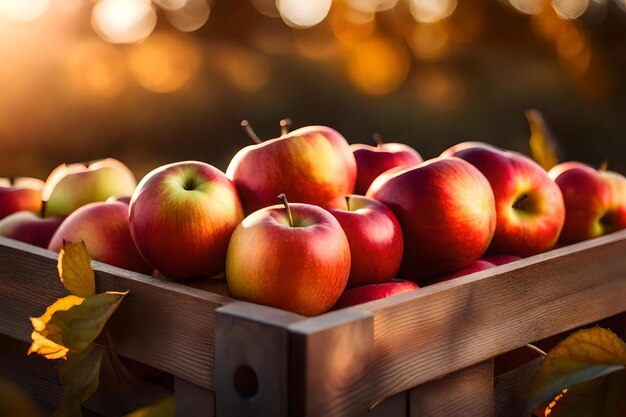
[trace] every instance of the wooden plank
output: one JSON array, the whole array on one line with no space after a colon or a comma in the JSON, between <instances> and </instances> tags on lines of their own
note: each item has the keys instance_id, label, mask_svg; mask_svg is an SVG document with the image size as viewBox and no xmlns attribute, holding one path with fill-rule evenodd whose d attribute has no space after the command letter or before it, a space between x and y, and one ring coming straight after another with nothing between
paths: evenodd
<instances>
[{"instance_id":1,"label":"wooden plank","mask_svg":"<svg viewBox=\"0 0 626 417\"><path fill-rule=\"evenodd\" d=\"M217 416L222 417L254 416L259 417L287 417L290 388L288 384L289 372L289 335L286 326L304 317L284 311L243 302L235 302L216 310L217 315L215 377L216 384Z\"/></svg>"},{"instance_id":2,"label":"wooden plank","mask_svg":"<svg viewBox=\"0 0 626 417\"><path fill-rule=\"evenodd\" d=\"M486 360L534 341L626 311L626 230L555 250L510 264L386 299L374 301L336 312L359 311L374 315L375 347L375 358L365 374L351 385L315 394L318 408L310 411L310 415L329 415L358 416L373 402ZM311 320L325 321L326 315Z\"/></svg>"},{"instance_id":3,"label":"wooden plank","mask_svg":"<svg viewBox=\"0 0 626 417\"><path fill-rule=\"evenodd\" d=\"M96 272L97 290L130 291L130 295L123 302L118 311L111 319L110 329L116 350L119 354L165 371L208 389L214 388L213 371L215 336L215 309L230 302L230 298L124 270L97 262L92 262ZM13 240L0 237L0 333L24 341L29 341L32 328L28 317L41 315L47 306L67 293L60 283L56 270L57 254Z\"/></svg>"},{"instance_id":4,"label":"wooden plank","mask_svg":"<svg viewBox=\"0 0 626 417\"><path fill-rule=\"evenodd\" d=\"M471 416L490 417L494 415L493 360L488 360L477 365L455 372L440 379L423 384L410 391L410 417L437 417L441 416L452 417L464 417Z\"/></svg>"},{"instance_id":5,"label":"wooden plank","mask_svg":"<svg viewBox=\"0 0 626 417\"><path fill-rule=\"evenodd\" d=\"M21 387L30 398L48 415L58 408L62 393L62 388L60 384L57 370L55 369L56 361L47 360L38 355L27 356L28 344L5 336L0 336L0 376L11 380ZM125 394L101 388L84 404L84 408L104 417L116 417L125 415L139 408L156 403L161 399L173 394L164 388L146 381L139 381L131 393Z\"/></svg>"},{"instance_id":6,"label":"wooden plank","mask_svg":"<svg viewBox=\"0 0 626 417\"><path fill-rule=\"evenodd\" d=\"M374 404L369 411L368 410L362 417L404 417L408 415L407 401L409 392L402 392L386 399L378 404Z\"/></svg>"},{"instance_id":7,"label":"wooden plank","mask_svg":"<svg viewBox=\"0 0 626 417\"><path fill-rule=\"evenodd\" d=\"M523 387L528 387L531 379L535 373L543 358L539 357L519 367L504 373L496 377L494 383L496 417L528 417L521 415L526 405L527 396L527 392Z\"/></svg>"},{"instance_id":8,"label":"wooden plank","mask_svg":"<svg viewBox=\"0 0 626 417\"><path fill-rule=\"evenodd\" d=\"M176 411L176 417L215 417L215 394L214 392L179 378L175 378L175 385Z\"/></svg>"},{"instance_id":9,"label":"wooden plank","mask_svg":"<svg viewBox=\"0 0 626 417\"><path fill-rule=\"evenodd\" d=\"M368 314L355 311L338 311L329 313L321 317L299 321L289 326L291 334L291 356L290 393L292 400L290 404L290 416L311 416L344 415L340 413L333 413L325 399L337 397L337 393L349 391L354 387L354 383L366 374L374 355L374 338L373 317ZM387 397L378 397L356 409L355 416L363 414ZM350 407L350 404L332 405L339 408Z\"/></svg>"}]
</instances>

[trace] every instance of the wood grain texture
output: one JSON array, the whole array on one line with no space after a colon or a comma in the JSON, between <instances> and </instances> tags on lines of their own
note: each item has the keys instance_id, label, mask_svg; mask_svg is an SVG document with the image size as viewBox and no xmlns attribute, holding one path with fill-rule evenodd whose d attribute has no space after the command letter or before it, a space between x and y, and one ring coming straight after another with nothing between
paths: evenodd
<instances>
[{"instance_id":1,"label":"wood grain texture","mask_svg":"<svg viewBox=\"0 0 626 417\"><path fill-rule=\"evenodd\" d=\"M224 417L254 416L259 417L287 417L291 388L289 381L289 338L288 325L301 319L301 316L284 311L243 302L234 302L217 310L215 379L216 383L217 416Z\"/></svg>"},{"instance_id":2,"label":"wood grain texture","mask_svg":"<svg viewBox=\"0 0 626 417\"><path fill-rule=\"evenodd\" d=\"M55 367L56 361L47 360L38 355L27 356L28 344L5 336L0 336L0 377L10 379L23 389L28 396L48 415L58 408L62 393L62 387L59 381L58 373ZM139 408L153 404L173 393L163 388L145 381L139 381L131 394L123 394L115 391L100 389L84 404L84 408L104 417L117 417L125 415Z\"/></svg>"},{"instance_id":3,"label":"wood grain texture","mask_svg":"<svg viewBox=\"0 0 626 417\"><path fill-rule=\"evenodd\" d=\"M437 417L441 416L452 417L494 417L493 361L489 360L455 372L440 379L423 384L410 391L410 417Z\"/></svg>"},{"instance_id":4,"label":"wood grain texture","mask_svg":"<svg viewBox=\"0 0 626 417\"><path fill-rule=\"evenodd\" d=\"M484 361L534 341L622 312L626 311L626 230L607 236L554 250L543 254L415 291L345 309L337 312L359 311L374 315L375 357L362 378L348 387L331 391L307 391L307 395L315 397L319 407L306 415L329 415L358 416L373 402ZM323 316L312 320L325 320Z\"/></svg>"},{"instance_id":5,"label":"wood grain texture","mask_svg":"<svg viewBox=\"0 0 626 417\"><path fill-rule=\"evenodd\" d=\"M301 320L289 326L291 334L290 349L290 360L291 364L290 381L291 394L290 416L318 416L345 415L335 411L352 408L352 404L340 402L350 400L337 394L351 391L357 382L366 374L374 356L374 338L373 317L369 314L356 311L335 311L318 318ZM367 403L360 402L354 411L355 415L362 415L387 397L386 396L373 399ZM327 403L328 398L337 399L338 403Z\"/></svg>"},{"instance_id":6,"label":"wood grain texture","mask_svg":"<svg viewBox=\"0 0 626 417\"><path fill-rule=\"evenodd\" d=\"M378 404L376 404L369 410L361 417L404 417L408 415L408 411L407 402L409 394L408 392L402 392L384 400Z\"/></svg>"},{"instance_id":7,"label":"wood grain texture","mask_svg":"<svg viewBox=\"0 0 626 417\"><path fill-rule=\"evenodd\" d=\"M215 393L199 386L176 377L175 381L174 392L176 400L176 417L215 417Z\"/></svg>"},{"instance_id":8,"label":"wood grain texture","mask_svg":"<svg viewBox=\"0 0 626 417\"><path fill-rule=\"evenodd\" d=\"M214 387L213 371L215 336L215 309L231 301L226 297L128 271L97 262L93 262L96 278L97 291L131 291L110 322L110 330L116 350L119 354L167 372L209 389ZM41 315L47 306L67 293L60 283L56 270L57 254L9 239L0 237L0 333L24 341L29 341L32 328L28 317Z\"/></svg>"},{"instance_id":9,"label":"wood grain texture","mask_svg":"<svg viewBox=\"0 0 626 417\"><path fill-rule=\"evenodd\" d=\"M527 397L527 388L533 375L534 375L542 361L541 356L519 367L504 373L496 377L494 381L495 403L496 417L523 417L523 410L525 409Z\"/></svg>"}]
</instances>

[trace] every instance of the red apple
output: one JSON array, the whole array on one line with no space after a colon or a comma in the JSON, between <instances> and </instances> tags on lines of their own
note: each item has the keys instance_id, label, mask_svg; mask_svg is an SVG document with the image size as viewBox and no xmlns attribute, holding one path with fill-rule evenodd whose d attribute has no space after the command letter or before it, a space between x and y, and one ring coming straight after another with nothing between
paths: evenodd
<instances>
[{"instance_id":1,"label":"red apple","mask_svg":"<svg viewBox=\"0 0 626 417\"><path fill-rule=\"evenodd\" d=\"M419 289L418 285L411 281L405 280L393 280L392 282L373 284L348 289L343 293L332 309L335 310L375 300L384 298L414 290Z\"/></svg>"},{"instance_id":2,"label":"red apple","mask_svg":"<svg viewBox=\"0 0 626 417\"><path fill-rule=\"evenodd\" d=\"M382 173L392 168L414 166L424 161L416 150L407 145L399 143L383 143L378 135L374 137L378 146L372 146L364 144L354 144L350 146L353 152L356 161L357 171L356 183L354 193L361 195L365 195L372 182Z\"/></svg>"},{"instance_id":3,"label":"red apple","mask_svg":"<svg viewBox=\"0 0 626 417\"><path fill-rule=\"evenodd\" d=\"M383 204L375 200L357 195L346 196L346 209L329 209L330 213L338 220L347 237L350 246L351 258L351 266L348 287L385 282L395 278L401 263L403 251L402 231L399 223L392 211Z\"/></svg>"},{"instance_id":4,"label":"red apple","mask_svg":"<svg viewBox=\"0 0 626 417\"><path fill-rule=\"evenodd\" d=\"M459 270L470 265L484 253L492 238L495 227L495 210L494 197L488 182L480 172L470 164L458 158L436 158L416 166L400 170L390 175L384 174L377 178L368 191L367 196L383 202L396 214L401 225L404 239L404 253L400 274L406 276L417 276L424 279Z\"/></svg>"},{"instance_id":5,"label":"red apple","mask_svg":"<svg viewBox=\"0 0 626 417\"><path fill-rule=\"evenodd\" d=\"M150 274L153 269L144 260L139 253L131 237L129 228L128 205L120 202L95 202L82 206L67 217L54 234L47 249L57 252L61 250L64 241L76 242L81 240L85 242L88 251L92 259L126 269L145 274Z\"/></svg>"},{"instance_id":6,"label":"red apple","mask_svg":"<svg viewBox=\"0 0 626 417\"><path fill-rule=\"evenodd\" d=\"M167 277L174 279L182 279L204 276L212 276L224 271L227 247L233 230L243 219L243 211L236 189L229 179L219 170L203 162L187 161L162 166L147 174L141 181L133 195L130 205L130 227L133 238L140 252L149 263Z\"/></svg>"},{"instance_id":7,"label":"red apple","mask_svg":"<svg viewBox=\"0 0 626 417\"><path fill-rule=\"evenodd\" d=\"M467 147L458 151L453 155L469 162L481 171L491 184L496 201L497 221L495 234L488 252L492 254L504 254L525 257L551 250L556 243L565 219L565 211L562 196L558 186L552 181L543 168L527 157L519 153L503 151L494 147L482 146Z\"/></svg>"},{"instance_id":8,"label":"red apple","mask_svg":"<svg viewBox=\"0 0 626 417\"><path fill-rule=\"evenodd\" d=\"M30 211L20 211L11 214L0 221L0 235L44 248L47 248L50 241L54 233L65 218L62 216L58 216L50 218L42 218L37 214Z\"/></svg>"},{"instance_id":9,"label":"red apple","mask_svg":"<svg viewBox=\"0 0 626 417\"><path fill-rule=\"evenodd\" d=\"M327 211L317 206L296 203L288 205L284 199L285 207L278 205L268 207L250 214L234 231L228 249L226 265L226 277L229 289L233 296L240 299L283 309L307 316L318 315L330 309L338 299L346 286L350 270L350 248L347 238L338 221Z\"/></svg>"},{"instance_id":10,"label":"red apple","mask_svg":"<svg viewBox=\"0 0 626 417\"><path fill-rule=\"evenodd\" d=\"M17 178L0 178L0 220L12 213L20 211L30 211L36 213L40 213L42 202L42 189L44 185L43 181L34 178L22 177Z\"/></svg>"},{"instance_id":11,"label":"red apple","mask_svg":"<svg viewBox=\"0 0 626 417\"><path fill-rule=\"evenodd\" d=\"M478 259L472 264L468 267L464 268L460 270L437 278L429 282L429 284L433 284L446 281L453 279L491 268L495 266L493 263L480 259Z\"/></svg>"},{"instance_id":12,"label":"red apple","mask_svg":"<svg viewBox=\"0 0 626 417\"><path fill-rule=\"evenodd\" d=\"M237 188L246 214L275 203L275 196L284 191L293 202L307 203L327 207L342 206L342 197L353 192L356 176L356 164L351 150L344 137L331 128L320 126L308 126L284 134L277 138L243 148L233 158L226 172Z\"/></svg>"},{"instance_id":13,"label":"red apple","mask_svg":"<svg viewBox=\"0 0 626 417\"><path fill-rule=\"evenodd\" d=\"M453 156L460 151L469 148L473 148L478 147L495 149L496 148L491 145L482 142L474 141L465 141L467 142L462 142L452 146L443 152L439 157L448 157Z\"/></svg>"},{"instance_id":14,"label":"red apple","mask_svg":"<svg viewBox=\"0 0 626 417\"><path fill-rule=\"evenodd\" d=\"M626 227L626 178L617 173L603 170L598 170L583 164L570 162L555 166L549 173L561 190L564 198L566 218L560 240L564 243L572 243L600 236Z\"/></svg>"},{"instance_id":15,"label":"red apple","mask_svg":"<svg viewBox=\"0 0 626 417\"><path fill-rule=\"evenodd\" d=\"M488 262L494 265L494 266L498 266L510 263L522 259L521 257L512 255L494 255L492 256L484 256L480 259L487 262Z\"/></svg>"},{"instance_id":16,"label":"red apple","mask_svg":"<svg viewBox=\"0 0 626 417\"><path fill-rule=\"evenodd\" d=\"M111 197L128 195L132 194L137 183L134 175L126 165L115 159L110 158L84 163L79 163L67 165L63 164L56 168L49 176L43 190L43 199L47 201L47 216L60 215L67 215L78 208L90 202L104 201Z\"/></svg>"}]
</instances>

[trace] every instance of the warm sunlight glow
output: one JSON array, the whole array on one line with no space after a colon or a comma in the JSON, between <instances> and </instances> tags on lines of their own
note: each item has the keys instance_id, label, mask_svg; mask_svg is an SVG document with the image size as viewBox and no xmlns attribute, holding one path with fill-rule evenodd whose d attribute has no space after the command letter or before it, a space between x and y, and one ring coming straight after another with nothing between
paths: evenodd
<instances>
[{"instance_id":1,"label":"warm sunlight glow","mask_svg":"<svg viewBox=\"0 0 626 417\"><path fill-rule=\"evenodd\" d=\"M397 43L387 39L376 39L357 44L348 53L348 75L353 84L362 91L373 94L386 94L399 88L406 78L410 67L408 52Z\"/></svg>"},{"instance_id":2,"label":"warm sunlight glow","mask_svg":"<svg viewBox=\"0 0 626 417\"><path fill-rule=\"evenodd\" d=\"M182 87L196 74L200 63L200 58L192 42L184 42L172 35L161 33L156 33L132 51L130 58L130 68L139 83L148 90L160 93L172 92Z\"/></svg>"},{"instance_id":3,"label":"warm sunlight glow","mask_svg":"<svg viewBox=\"0 0 626 417\"><path fill-rule=\"evenodd\" d=\"M277 0L277 6L281 16L285 23L293 27L310 27L316 25L325 19L329 12L331 6L332 0Z\"/></svg>"},{"instance_id":4,"label":"warm sunlight glow","mask_svg":"<svg viewBox=\"0 0 626 417\"><path fill-rule=\"evenodd\" d=\"M259 13L269 17L279 17L280 15L276 6L276 0L252 0L252 3Z\"/></svg>"},{"instance_id":5,"label":"warm sunlight glow","mask_svg":"<svg viewBox=\"0 0 626 417\"><path fill-rule=\"evenodd\" d=\"M589 0L552 0L552 5L557 15L563 19L573 20L583 15L583 14L587 9L589 5Z\"/></svg>"},{"instance_id":6,"label":"warm sunlight glow","mask_svg":"<svg viewBox=\"0 0 626 417\"><path fill-rule=\"evenodd\" d=\"M270 76L270 66L266 58L262 55L248 50L232 48L228 50L224 50L219 54L214 63L217 69L238 89L245 92L252 92L257 91L262 88L268 83Z\"/></svg>"},{"instance_id":7,"label":"warm sunlight glow","mask_svg":"<svg viewBox=\"0 0 626 417\"><path fill-rule=\"evenodd\" d=\"M123 58L116 48L96 39L92 39L78 44L70 53L66 63L66 68L70 85L77 91L105 98L117 96L122 90L125 84L126 70Z\"/></svg>"},{"instance_id":8,"label":"warm sunlight glow","mask_svg":"<svg viewBox=\"0 0 626 417\"><path fill-rule=\"evenodd\" d=\"M525 14L534 15L538 13L541 9L542 4L544 0L509 0L510 5L518 11Z\"/></svg>"},{"instance_id":9,"label":"warm sunlight glow","mask_svg":"<svg viewBox=\"0 0 626 417\"><path fill-rule=\"evenodd\" d=\"M153 0L153 2L163 9L173 11L178 10L184 7L188 1L189 0Z\"/></svg>"},{"instance_id":10,"label":"warm sunlight glow","mask_svg":"<svg viewBox=\"0 0 626 417\"><path fill-rule=\"evenodd\" d=\"M152 5L145 0L102 0L94 6L92 13L92 25L94 29L103 39L112 43L133 43L144 39L150 35L154 29L157 19L156 13Z\"/></svg>"},{"instance_id":11,"label":"warm sunlight glow","mask_svg":"<svg viewBox=\"0 0 626 417\"><path fill-rule=\"evenodd\" d=\"M445 68L434 67L432 68L426 68L419 72L413 79L413 87L418 97L425 107L438 112L445 112L455 110L461 103L465 94L463 84L457 74Z\"/></svg>"},{"instance_id":12,"label":"warm sunlight glow","mask_svg":"<svg viewBox=\"0 0 626 417\"><path fill-rule=\"evenodd\" d=\"M448 35L439 27L435 25L416 25L410 36L407 40L410 47L415 57L423 61L431 61L440 57L446 50L448 43Z\"/></svg>"},{"instance_id":13,"label":"warm sunlight glow","mask_svg":"<svg viewBox=\"0 0 626 417\"><path fill-rule=\"evenodd\" d=\"M173 11L166 11L165 14L168 21L177 29L184 32L192 32L202 27L208 20L210 13L210 8L206 0L187 0L186 4L180 9Z\"/></svg>"},{"instance_id":14,"label":"warm sunlight glow","mask_svg":"<svg viewBox=\"0 0 626 417\"><path fill-rule=\"evenodd\" d=\"M457 7L457 0L410 0L410 11L413 16L418 22L431 23L441 20L451 15Z\"/></svg>"},{"instance_id":15,"label":"warm sunlight glow","mask_svg":"<svg viewBox=\"0 0 626 417\"><path fill-rule=\"evenodd\" d=\"M378 12L389 10L396 6L399 0L347 0L346 3L352 8L361 12L369 13L373 13Z\"/></svg>"},{"instance_id":16,"label":"warm sunlight glow","mask_svg":"<svg viewBox=\"0 0 626 417\"><path fill-rule=\"evenodd\" d=\"M11 20L23 22L28 21L33 21L43 14L48 7L49 4L49 0L0 0L0 16L5 17Z\"/></svg>"},{"instance_id":17,"label":"warm sunlight glow","mask_svg":"<svg viewBox=\"0 0 626 417\"><path fill-rule=\"evenodd\" d=\"M373 19L366 20L359 22L350 18L350 15L334 14L332 21L332 27L333 33L339 42L345 46L350 46L370 39L375 31L376 25L376 21Z\"/></svg>"}]
</instances>

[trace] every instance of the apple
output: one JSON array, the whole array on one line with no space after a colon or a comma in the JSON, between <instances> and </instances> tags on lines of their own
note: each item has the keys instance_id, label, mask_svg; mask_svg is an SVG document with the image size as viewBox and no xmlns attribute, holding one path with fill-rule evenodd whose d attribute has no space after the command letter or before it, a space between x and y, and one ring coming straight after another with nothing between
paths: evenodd
<instances>
[{"instance_id":1,"label":"apple","mask_svg":"<svg viewBox=\"0 0 626 417\"><path fill-rule=\"evenodd\" d=\"M183 279L205 276L212 276L224 271L227 248L232 232L243 219L243 210L235 187L223 172L206 163L195 161L185 161L162 166L148 173L137 186L130 203L130 230L136 245L142 255L150 264L167 277L174 279ZM246 262L244 256L239 262Z\"/></svg>"},{"instance_id":2,"label":"apple","mask_svg":"<svg viewBox=\"0 0 626 417\"><path fill-rule=\"evenodd\" d=\"M551 179L543 168L526 156L518 153L505 151L486 145L462 148L453 156L466 160L480 170L490 182L496 200L497 223L494 238L488 250L489 254L497 255L504 254L525 257L544 252L553 248L557 241L565 219L565 211L562 194L557 185Z\"/></svg>"},{"instance_id":3,"label":"apple","mask_svg":"<svg viewBox=\"0 0 626 417\"><path fill-rule=\"evenodd\" d=\"M494 266L498 266L510 263L522 259L521 257L512 255L494 255L492 256L484 256L480 259L487 262L488 262L494 265Z\"/></svg>"},{"instance_id":4,"label":"apple","mask_svg":"<svg viewBox=\"0 0 626 417\"><path fill-rule=\"evenodd\" d=\"M41 210L42 202L42 189L45 183L39 179L24 177L10 178L0 178L0 220L12 213L20 211L29 211L37 213Z\"/></svg>"},{"instance_id":5,"label":"apple","mask_svg":"<svg viewBox=\"0 0 626 417\"><path fill-rule=\"evenodd\" d=\"M282 192L288 195L293 202L307 203L327 207L341 207L344 195L353 193L356 177L356 162L347 141L336 131L328 127L320 126L308 126L289 132L284 131L280 137L262 142L254 134L245 120L242 125L258 143L241 149L230 162L226 174L234 183L239 193L244 209L248 214L266 206L273 205L275 196Z\"/></svg>"},{"instance_id":6,"label":"apple","mask_svg":"<svg viewBox=\"0 0 626 417\"><path fill-rule=\"evenodd\" d=\"M351 257L349 243L339 223L328 211L313 205L297 203L288 204L284 195L279 195L284 207L279 205L270 206L252 213L235 229L229 244L226 263L226 277L229 290L233 296L240 299L290 311L311 317L325 312L334 305L345 288L349 278Z\"/></svg>"},{"instance_id":7,"label":"apple","mask_svg":"<svg viewBox=\"0 0 626 417\"><path fill-rule=\"evenodd\" d=\"M356 182L354 194L365 195L372 182L382 173L392 168L412 166L423 162L422 158L416 150L407 145L399 143L383 143L379 135L375 135L374 138L378 146L372 146L364 144L354 144L350 145L356 162L357 172Z\"/></svg>"},{"instance_id":8,"label":"apple","mask_svg":"<svg viewBox=\"0 0 626 417\"><path fill-rule=\"evenodd\" d=\"M402 261L403 247L402 230L396 217L390 209L378 201L358 195L346 196L346 209L332 209L328 210L339 222L348 239L351 256L351 266L348 287L385 282L394 279Z\"/></svg>"},{"instance_id":9,"label":"apple","mask_svg":"<svg viewBox=\"0 0 626 417\"><path fill-rule=\"evenodd\" d=\"M495 149L495 147L486 143L477 141L465 141L452 146L443 152L439 157L445 157L454 156L458 152L465 149L470 148L480 147L485 148Z\"/></svg>"},{"instance_id":10,"label":"apple","mask_svg":"<svg viewBox=\"0 0 626 417\"><path fill-rule=\"evenodd\" d=\"M620 174L603 169L597 170L587 165L579 163L566 162L553 167L549 173L562 192L565 205L565 223L560 239L564 243L572 243L600 236L615 231L626 228L626 179Z\"/></svg>"},{"instance_id":11,"label":"apple","mask_svg":"<svg viewBox=\"0 0 626 417\"><path fill-rule=\"evenodd\" d=\"M485 252L492 238L495 228L495 206L493 193L486 178L472 165L458 158L435 158L413 167L402 169L391 174L384 173L376 179L368 191L367 197L373 198L387 205L396 215L401 225L404 239L404 252L400 275L425 279L456 271L469 266Z\"/></svg>"},{"instance_id":12,"label":"apple","mask_svg":"<svg viewBox=\"0 0 626 417\"><path fill-rule=\"evenodd\" d=\"M428 282L428 284L433 284L442 282L467 275L494 267L496 265L490 262L481 259L477 259L474 263L467 267L455 272L441 276L433 280Z\"/></svg>"},{"instance_id":13,"label":"apple","mask_svg":"<svg viewBox=\"0 0 626 417\"><path fill-rule=\"evenodd\" d=\"M95 202L84 205L70 214L55 232L47 248L58 253L62 249L64 240L73 242L84 241L88 251L92 259L122 268L141 273L150 274L153 268L146 263L139 253L130 235L129 224L128 205L120 202Z\"/></svg>"},{"instance_id":14,"label":"apple","mask_svg":"<svg viewBox=\"0 0 626 417\"><path fill-rule=\"evenodd\" d=\"M335 310L375 300L384 298L414 290L421 288L412 281L396 279L390 282L373 284L347 289L341 296L332 309Z\"/></svg>"},{"instance_id":15,"label":"apple","mask_svg":"<svg viewBox=\"0 0 626 417\"><path fill-rule=\"evenodd\" d=\"M15 212L0 220L0 235L44 248L47 248L50 241L54 233L65 218L64 216L57 216L49 218L42 218L41 216L30 211Z\"/></svg>"},{"instance_id":16,"label":"apple","mask_svg":"<svg viewBox=\"0 0 626 417\"><path fill-rule=\"evenodd\" d=\"M132 194L137 184L135 176L126 165L115 159L109 158L90 162L67 165L63 164L53 170L46 181L42 195L43 199L47 201L47 216L62 215L67 215L78 208L90 202L104 201L111 197L128 195Z\"/></svg>"}]
</instances>

